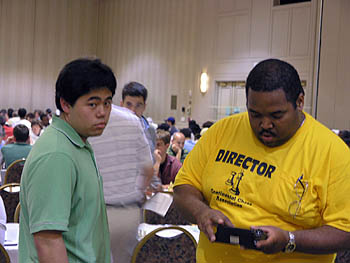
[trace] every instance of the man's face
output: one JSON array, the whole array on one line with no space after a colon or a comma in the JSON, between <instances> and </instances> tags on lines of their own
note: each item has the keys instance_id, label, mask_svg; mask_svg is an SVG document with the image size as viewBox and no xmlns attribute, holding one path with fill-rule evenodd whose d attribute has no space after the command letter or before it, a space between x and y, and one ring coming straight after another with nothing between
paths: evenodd
<instances>
[{"instance_id":1,"label":"man's face","mask_svg":"<svg viewBox=\"0 0 350 263\"><path fill-rule=\"evenodd\" d=\"M172 141L172 149L173 149L176 154L180 148L182 150L184 147L185 140L185 136L181 133L177 132L175 133L174 133Z\"/></svg>"},{"instance_id":2,"label":"man's face","mask_svg":"<svg viewBox=\"0 0 350 263\"><path fill-rule=\"evenodd\" d=\"M101 135L109 119L110 111L111 111L112 95L111 91L106 88L102 88L100 89L96 89L78 98L73 107L66 102L62 103L63 98L61 100L61 104L64 111L63 119L64 119L76 130L85 143L86 138L93 136L97 136Z\"/></svg>"},{"instance_id":3,"label":"man's face","mask_svg":"<svg viewBox=\"0 0 350 263\"><path fill-rule=\"evenodd\" d=\"M247 105L250 123L252 129L257 138L265 145L269 147L274 147L282 145L292 137L300 126L304 116L302 112L304 100L304 96L300 94L296 102L297 106L295 109L292 103L287 101L284 91L281 89L269 92L257 92L249 89L247 101Z\"/></svg>"},{"instance_id":4,"label":"man's face","mask_svg":"<svg viewBox=\"0 0 350 263\"><path fill-rule=\"evenodd\" d=\"M38 136L40 135L41 129L40 125L36 124L31 127L34 134Z\"/></svg>"},{"instance_id":5,"label":"man's face","mask_svg":"<svg viewBox=\"0 0 350 263\"><path fill-rule=\"evenodd\" d=\"M43 115L41 119L42 125L46 126L45 127L49 125L49 120L48 116L44 115L44 117Z\"/></svg>"},{"instance_id":6,"label":"man's face","mask_svg":"<svg viewBox=\"0 0 350 263\"><path fill-rule=\"evenodd\" d=\"M165 159L166 153L169 146L169 144L165 144L163 140L159 139L157 139L156 142L156 149L160 151L160 154L162 158L162 162Z\"/></svg>"},{"instance_id":7,"label":"man's face","mask_svg":"<svg viewBox=\"0 0 350 263\"><path fill-rule=\"evenodd\" d=\"M125 96L124 100L121 102L121 106L127 108L135 113L138 117L142 117L144 111L146 106L145 102L142 96Z\"/></svg>"}]
</instances>

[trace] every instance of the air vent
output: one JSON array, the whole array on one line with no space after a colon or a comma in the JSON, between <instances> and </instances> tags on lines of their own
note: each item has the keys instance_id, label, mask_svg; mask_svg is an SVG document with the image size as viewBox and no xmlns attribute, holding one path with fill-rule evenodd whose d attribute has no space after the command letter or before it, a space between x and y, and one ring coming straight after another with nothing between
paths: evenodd
<instances>
[{"instance_id":1,"label":"air vent","mask_svg":"<svg viewBox=\"0 0 350 263\"><path fill-rule=\"evenodd\" d=\"M306 2L311 2L311 0L274 0L274 6L286 5L293 4L301 3Z\"/></svg>"}]
</instances>

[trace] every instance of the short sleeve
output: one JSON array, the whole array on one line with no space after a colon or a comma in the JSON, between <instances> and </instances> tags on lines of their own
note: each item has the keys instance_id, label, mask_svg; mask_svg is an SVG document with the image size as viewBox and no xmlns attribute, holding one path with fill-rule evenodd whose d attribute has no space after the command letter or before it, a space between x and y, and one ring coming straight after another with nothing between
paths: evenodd
<instances>
[{"instance_id":1,"label":"short sleeve","mask_svg":"<svg viewBox=\"0 0 350 263\"><path fill-rule=\"evenodd\" d=\"M327 194L327 204L323 213L323 218L324 224L331 226L344 231L350 232L350 202L348 198L350 190L350 163L347 164L332 170L330 177Z\"/></svg>"},{"instance_id":2,"label":"short sleeve","mask_svg":"<svg viewBox=\"0 0 350 263\"><path fill-rule=\"evenodd\" d=\"M30 231L32 234L40 231L47 230L68 231L68 225L71 207L71 200L76 180L76 171L72 159L64 153L52 153L41 157L32 162L28 167L26 177L24 181L24 201L27 205Z\"/></svg>"}]
</instances>

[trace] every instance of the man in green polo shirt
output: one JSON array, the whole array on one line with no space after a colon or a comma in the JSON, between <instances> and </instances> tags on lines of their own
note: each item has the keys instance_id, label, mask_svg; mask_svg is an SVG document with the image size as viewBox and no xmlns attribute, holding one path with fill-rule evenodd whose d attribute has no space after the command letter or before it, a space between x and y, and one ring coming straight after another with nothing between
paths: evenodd
<instances>
[{"instance_id":1,"label":"man in green polo shirt","mask_svg":"<svg viewBox=\"0 0 350 263\"><path fill-rule=\"evenodd\" d=\"M110 262L110 250L108 226L101 178L96 165L93 151L87 140L88 137L101 135L108 121L111 108L111 103L116 87L116 80L111 69L98 60L78 59L67 64L60 73L56 85L56 106L61 112L60 117L54 117L52 123L37 141L27 159L22 176L20 198L21 203L19 249L19 262L27 263L32 262Z\"/></svg>"}]
</instances>

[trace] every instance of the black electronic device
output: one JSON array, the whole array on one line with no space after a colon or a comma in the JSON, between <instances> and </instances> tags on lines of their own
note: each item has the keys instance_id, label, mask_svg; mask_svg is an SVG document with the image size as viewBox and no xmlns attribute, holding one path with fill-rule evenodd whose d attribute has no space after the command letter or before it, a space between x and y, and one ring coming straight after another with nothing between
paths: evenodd
<instances>
[{"instance_id":1,"label":"black electronic device","mask_svg":"<svg viewBox=\"0 0 350 263\"><path fill-rule=\"evenodd\" d=\"M218 225L216 235L215 233L216 238L215 242L220 242L235 245L239 245L243 246L248 249L257 249L256 246L256 242L260 240L266 240L267 238L267 233L260 229L247 230L249 229L234 228L226 226Z\"/></svg>"}]
</instances>

